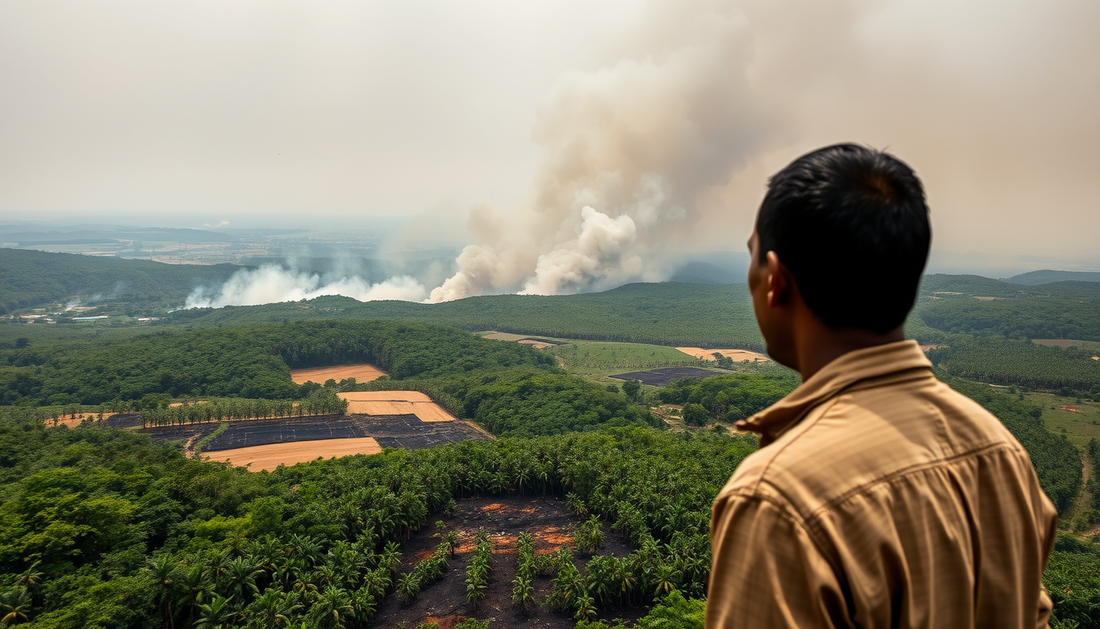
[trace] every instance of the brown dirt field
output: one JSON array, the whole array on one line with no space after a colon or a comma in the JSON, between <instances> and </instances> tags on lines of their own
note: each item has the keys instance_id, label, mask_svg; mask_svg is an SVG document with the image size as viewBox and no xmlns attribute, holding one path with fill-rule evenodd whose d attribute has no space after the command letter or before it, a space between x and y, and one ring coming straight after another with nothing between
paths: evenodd
<instances>
[{"instance_id":1,"label":"brown dirt field","mask_svg":"<svg viewBox=\"0 0 1100 629\"><path fill-rule=\"evenodd\" d=\"M328 458L346 456L356 454L377 454L383 450L373 437L360 438L303 441L248 447L210 452L209 458L220 461L227 459L234 465L239 466L250 465L250 471L273 470L280 464L292 465L313 460L319 457Z\"/></svg>"},{"instance_id":2,"label":"brown dirt field","mask_svg":"<svg viewBox=\"0 0 1100 629\"><path fill-rule=\"evenodd\" d=\"M696 347L677 347L676 349L697 358L708 360L714 360L713 355L716 352L725 357L731 358L735 362L740 362L745 360L765 362L769 360L767 356L763 354L739 349L704 349Z\"/></svg>"},{"instance_id":3,"label":"brown dirt field","mask_svg":"<svg viewBox=\"0 0 1100 629\"><path fill-rule=\"evenodd\" d=\"M556 346L555 344L537 340L531 339L522 339L516 342L527 345L528 345L533 347L537 349L542 349Z\"/></svg>"},{"instance_id":4,"label":"brown dirt field","mask_svg":"<svg viewBox=\"0 0 1100 629\"><path fill-rule=\"evenodd\" d=\"M85 418L94 420L98 418L98 413L87 413L79 414L79 412L75 418L68 416L58 420L56 426L65 426L69 428L75 428L79 426ZM49 418L43 421L48 426L55 426L54 422L52 418ZM103 414L104 420L110 417L114 414L108 413Z\"/></svg>"},{"instance_id":5,"label":"brown dirt field","mask_svg":"<svg viewBox=\"0 0 1100 629\"><path fill-rule=\"evenodd\" d=\"M369 391L367 392L346 392L337 394L349 402L348 412L354 414L381 415L396 415L411 414L426 422L456 421L456 418L434 402L425 394L415 391Z\"/></svg>"},{"instance_id":6,"label":"brown dirt field","mask_svg":"<svg viewBox=\"0 0 1100 629\"><path fill-rule=\"evenodd\" d=\"M928 344L924 345L919 345L920 349L925 352L945 346L940 344Z\"/></svg>"},{"instance_id":7,"label":"brown dirt field","mask_svg":"<svg viewBox=\"0 0 1100 629\"><path fill-rule=\"evenodd\" d=\"M386 374L374 366L367 364L354 364L350 365L341 365L292 370L291 375L293 381L297 384L302 384L308 381L322 384L330 378L338 381L354 377L357 382L368 382L378 379Z\"/></svg>"},{"instance_id":8,"label":"brown dirt field","mask_svg":"<svg viewBox=\"0 0 1100 629\"><path fill-rule=\"evenodd\" d=\"M483 338L496 340L511 341L517 341L528 337L525 335L497 332L492 332L492 333L484 335Z\"/></svg>"}]
</instances>

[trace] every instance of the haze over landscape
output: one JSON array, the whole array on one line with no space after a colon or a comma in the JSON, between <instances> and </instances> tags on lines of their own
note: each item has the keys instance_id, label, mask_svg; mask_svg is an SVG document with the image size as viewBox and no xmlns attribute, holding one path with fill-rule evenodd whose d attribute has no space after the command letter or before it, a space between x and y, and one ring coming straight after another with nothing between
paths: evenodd
<instances>
[{"instance_id":1,"label":"haze over landscape","mask_svg":"<svg viewBox=\"0 0 1100 629\"><path fill-rule=\"evenodd\" d=\"M1099 3L964 0L400 1L192 0L0 1L0 626L84 629L271 627L458 629L703 629L710 578L712 506L740 464L766 442L743 430L768 407L802 405L808 389L780 351L770 356L746 279L747 241L769 176L805 151L848 140L889 150L911 164L926 184L934 231L931 257L904 325L905 375L842 388L888 399L878 382L915 382L920 351L938 381L992 413L1023 448L1059 521L1042 580L1052 602L1050 629L1100 629L1100 177ZM862 310L890 284L844 270L828 301ZM821 457L851 463L849 444L882 457L882 439L818 441ZM917 424L903 408L872 419L884 431ZM779 554L792 538L771 530Z\"/></svg>"},{"instance_id":2,"label":"haze over landscape","mask_svg":"<svg viewBox=\"0 0 1100 629\"><path fill-rule=\"evenodd\" d=\"M292 259L313 253L308 247L285 251L278 266L243 272L230 284L195 294L190 304L258 303L333 292L364 299L444 300L503 292L554 294L606 289L629 281L669 280L684 263L730 251L717 265L739 281L739 258L767 177L796 155L828 142L855 141L889 149L913 165L927 185L936 237L930 271L975 272L998 278L1036 269L1100 270L1095 234L1100 233L1098 162L1100 78L1090 67L1100 48L1089 29L1100 17L1097 3L852 1L824 4L807 1L770 2L331 3L322 8L292 4L4 3L0 13L0 219L7 233L60 230L87 223L204 229L336 226L381 240L369 255L392 262L400 251L438 245L435 265L383 278L349 274L331 264L322 275L298 268Z\"/></svg>"}]
</instances>

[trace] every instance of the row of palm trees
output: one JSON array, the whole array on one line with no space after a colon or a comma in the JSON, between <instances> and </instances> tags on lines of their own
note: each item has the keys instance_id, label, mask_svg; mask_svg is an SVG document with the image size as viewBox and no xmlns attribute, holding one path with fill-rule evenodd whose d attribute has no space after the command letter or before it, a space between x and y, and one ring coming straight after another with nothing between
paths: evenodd
<instances>
[{"instance_id":1,"label":"row of palm trees","mask_svg":"<svg viewBox=\"0 0 1100 629\"><path fill-rule=\"evenodd\" d=\"M475 606L485 598L488 586L488 580L493 568L492 564L493 560L492 554L493 544L484 529L479 529L475 539L475 547L470 562L467 567L465 581L467 602Z\"/></svg>"},{"instance_id":2,"label":"row of palm trees","mask_svg":"<svg viewBox=\"0 0 1100 629\"><path fill-rule=\"evenodd\" d=\"M300 401L232 398L191 403L184 402L178 406L161 407L143 410L139 413L143 427L154 427L237 420L302 417L345 414L349 404L330 389L319 389Z\"/></svg>"}]
</instances>

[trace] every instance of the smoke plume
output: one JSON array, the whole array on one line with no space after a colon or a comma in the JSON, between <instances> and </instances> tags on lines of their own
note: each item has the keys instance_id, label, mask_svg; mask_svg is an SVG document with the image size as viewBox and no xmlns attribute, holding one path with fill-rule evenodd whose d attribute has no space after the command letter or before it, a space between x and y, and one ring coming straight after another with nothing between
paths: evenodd
<instances>
[{"instance_id":1,"label":"smoke plume","mask_svg":"<svg viewBox=\"0 0 1100 629\"><path fill-rule=\"evenodd\" d=\"M562 76L538 112L532 136L546 156L536 175L528 211L508 213L507 220L483 209L471 213L469 225L478 242L466 247L457 259L457 272L430 293L429 302L440 302L486 293L512 291L547 295L605 288L632 280L662 281L670 273L660 254L677 234L688 232L697 217L697 198L710 187L722 185L765 145L776 126L773 114L754 99L747 74L748 52L746 28L738 13L717 9L681 31L680 41L661 54L622 59L612 66L589 72L574 71Z\"/></svg>"},{"instance_id":2,"label":"smoke plume","mask_svg":"<svg viewBox=\"0 0 1100 629\"><path fill-rule=\"evenodd\" d=\"M323 282L321 276L283 268L276 265L265 265L253 270L245 269L235 272L216 292L201 288L194 291L187 298L185 308L220 307L231 305L255 305L312 299L324 295L342 295L362 301L391 300L422 301L427 291L416 279L408 276L398 276L379 283L372 284L356 276L342 278L327 283Z\"/></svg>"}]
</instances>

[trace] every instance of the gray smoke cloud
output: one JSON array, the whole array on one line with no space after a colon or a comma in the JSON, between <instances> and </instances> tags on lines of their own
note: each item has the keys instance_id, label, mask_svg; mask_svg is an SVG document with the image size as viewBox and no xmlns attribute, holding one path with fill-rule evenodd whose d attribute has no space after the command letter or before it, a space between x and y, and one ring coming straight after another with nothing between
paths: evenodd
<instances>
[{"instance_id":1,"label":"gray smoke cloud","mask_svg":"<svg viewBox=\"0 0 1100 629\"><path fill-rule=\"evenodd\" d=\"M688 13L690 23L678 29L681 40L670 45L667 53L626 58L596 71L572 71L561 77L538 112L531 137L546 155L536 174L529 209L501 216L483 208L471 213L469 224L477 242L466 247L456 261L458 271L430 294L429 301L440 302L491 292L515 291L546 295L601 289L633 280L660 281L672 273L662 252L693 224L699 195L711 187L724 184L773 138L778 118L755 97L747 73L751 50L745 22L730 3L703 3L710 11Z\"/></svg>"},{"instance_id":2,"label":"gray smoke cloud","mask_svg":"<svg viewBox=\"0 0 1100 629\"><path fill-rule=\"evenodd\" d=\"M243 269L235 273L218 289L198 288L188 296L184 308L218 308L230 305L258 305L291 301L307 300L326 295L342 295L362 301L389 300L422 301L427 291L416 279L409 276L399 276L373 284L357 276L344 277L326 282L318 275L274 265L264 265L255 269Z\"/></svg>"}]
</instances>

